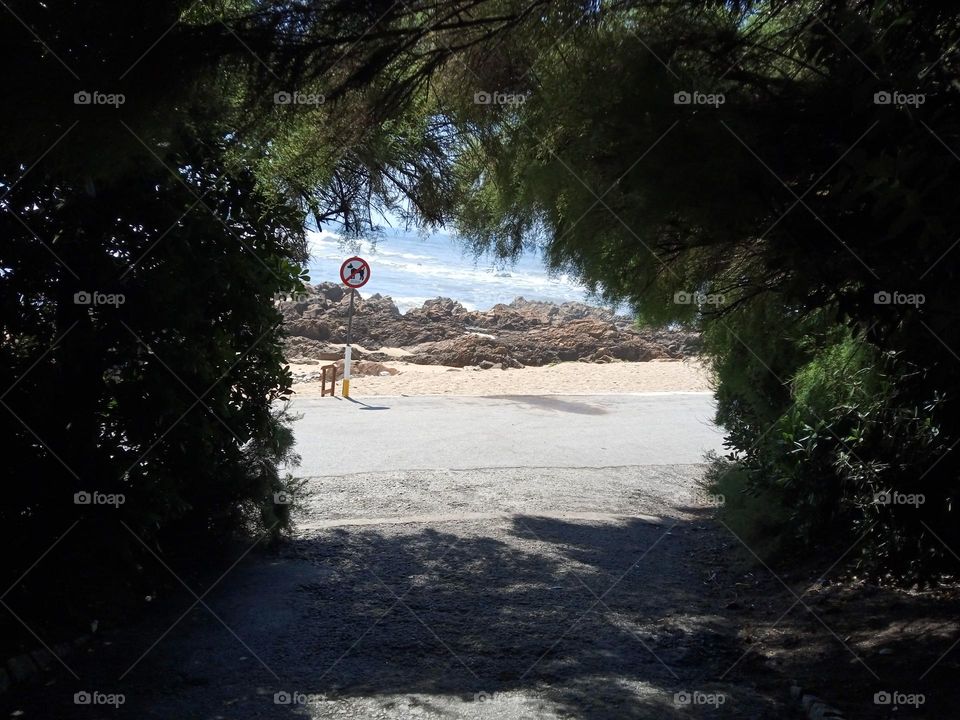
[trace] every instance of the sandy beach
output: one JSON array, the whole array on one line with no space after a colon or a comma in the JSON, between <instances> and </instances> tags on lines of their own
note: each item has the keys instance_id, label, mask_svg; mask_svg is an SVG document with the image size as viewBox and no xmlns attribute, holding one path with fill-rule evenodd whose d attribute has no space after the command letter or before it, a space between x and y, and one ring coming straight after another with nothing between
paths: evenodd
<instances>
[{"instance_id":1,"label":"sandy beach","mask_svg":"<svg viewBox=\"0 0 960 720\"><path fill-rule=\"evenodd\" d=\"M557 395L657 392L699 392L711 390L709 373L703 362L697 359L672 361L618 362L603 364L576 362L564 362L546 366L517 369L495 369L483 370L407 363L399 360L383 363L386 367L396 369L399 373L389 376L355 376L351 381L351 397L440 395L483 396L510 394ZM293 385L296 395L307 396L320 395L320 381L312 381ZM317 366L290 364L293 372L317 370ZM341 382L337 381L337 395L341 393Z\"/></svg>"}]
</instances>

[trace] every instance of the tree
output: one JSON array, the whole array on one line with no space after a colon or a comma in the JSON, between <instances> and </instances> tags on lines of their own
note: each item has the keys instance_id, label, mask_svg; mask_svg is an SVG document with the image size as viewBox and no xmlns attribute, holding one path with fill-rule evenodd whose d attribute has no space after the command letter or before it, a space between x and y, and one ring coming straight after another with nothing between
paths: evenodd
<instances>
[{"instance_id":1,"label":"tree","mask_svg":"<svg viewBox=\"0 0 960 720\"><path fill-rule=\"evenodd\" d=\"M586 14L574 30L546 46L514 36L503 56L520 61L492 65L481 54L452 69L441 104L462 137L453 169L458 189L454 212L462 236L507 256L541 243L554 266L576 273L609 300L629 300L645 323L688 323L703 328L719 379L720 414L734 455L751 470L752 490L773 490L794 514L787 532L816 543L825 527L869 535L868 558L877 573L895 569L902 579L938 572L953 561L949 546L960 540L952 513L958 469L952 447L959 439L956 372L955 243L960 227L950 190L958 181L956 68L957 14L938 3L827 2L723 4L617 3ZM478 104L458 88L503 92L503 104ZM926 497L922 508L882 502L887 492Z\"/></svg>"},{"instance_id":2,"label":"tree","mask_svg":"<svg viewBox=\"0 0 960 720\"><path fill-rule=\"evenodd\" d=\"M3 308L0 377L11 498L0 511L12 578L28 571L8 598L31 631L73 637L107 595L121 602L158 580L149 553L215 547L236 530L275 536L288 526L290 477L281 477L281 464L291 459L292 436L282 406L292 383L280 351L281 327L274 297L302 289L306 219L337 220L358 231L373 224L369 205L390 206L403 193L429 222L442 186L439 174L423 177L444 152L410 104L432 70L455 50L427 46L437 34L459 43L515 22L521 9L479 12L472 1L446 4L237 2L80 3L10 2L0 14L8 111L2 115L0 152L0 304ZM5 615L7 641L33 650L34 637ZM321 99L315 105L281 101L303 93ZM59 590L65 582L74 589L65 613ZM58 553L33 566L54 545Z\"/></svg>"}]
</instances>

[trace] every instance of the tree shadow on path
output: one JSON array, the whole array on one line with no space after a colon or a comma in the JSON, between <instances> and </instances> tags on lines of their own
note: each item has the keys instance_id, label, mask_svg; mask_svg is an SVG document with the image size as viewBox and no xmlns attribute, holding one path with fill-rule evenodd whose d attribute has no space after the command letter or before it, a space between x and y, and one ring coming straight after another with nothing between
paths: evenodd
<instances>
[{"instance_id":1,"label":"tree shadow on path","mask_svg":"<svg viewBox=\"0 0 960 720\"><path fill-rule=\"evenodd\" d=\"M507 520L448 523L437 529L415 524L329 529L291 543L280 559L259 558L241 567L202 605L190 613L120 682L117 678L160 634L154 630L127 633L83 663L80 682L59 681L45 699L47 710L57 707L58 717L93 717L97 710L67 701L80 688L126 693L125 705L101 714L113 718L136 717L568 717L601 718L778 717L781 709L763 693L719 675L744 654L735 627L724 618L722 596L706 582L713 559L704 555L712 531L692 520L658 523L634 519L587 522L519 515Z\"/></svg>"}]
</instances>

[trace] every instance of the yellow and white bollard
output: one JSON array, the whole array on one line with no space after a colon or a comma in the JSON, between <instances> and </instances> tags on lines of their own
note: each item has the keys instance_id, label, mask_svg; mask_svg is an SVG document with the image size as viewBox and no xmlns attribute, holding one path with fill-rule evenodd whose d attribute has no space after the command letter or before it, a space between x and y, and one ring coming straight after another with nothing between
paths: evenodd
<instances>
[{"instance_id":1,"label":"yellow and white bollard","mask_svg":"<svg viewBox=\"0 0 960 720\"><path fill-rule=\"evenodd\" d=\"M351 348L348 344L345 348L343 376L342 391L342 396L345 398L349 398L349 394L351 373Z\"/></svg>"}]
</instances>

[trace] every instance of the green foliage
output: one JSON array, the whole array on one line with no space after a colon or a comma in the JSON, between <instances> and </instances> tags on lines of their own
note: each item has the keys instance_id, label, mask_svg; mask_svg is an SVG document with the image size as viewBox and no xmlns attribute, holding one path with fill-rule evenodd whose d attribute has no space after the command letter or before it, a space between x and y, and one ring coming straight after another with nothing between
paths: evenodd
<instances>
[{"instance_id":1,"label":"green foliage","mask_svg":"<svg viewBox=\"0 0 960 720\"><path fill-rule=\"evenodd\" d=\"M960 438L959 398L954 245L960 233L960 213L950 191L960 182L955 44L960 38L957 11L931 1L851 5L839 1L788 3L631 3L597 7L554 43L542 44L536 30L519 30L505 42L501 62L468 57L468 68L449 71L458 82L437 83L438 104L459 132L454 166L456 226L474 247L508 256L540 244L554 267L575 273L607 300L628 301L645 324L700 327L717 376L718 418L727 430L729 447L753 490L781 498L792 519L784 532L796 543L815 544L823 532L862 541L863 558L873 571L907 581L946 571L960 537L952 512L960 466L951 448ZM922 507L878 506L872 497L887 488L927 496ZM471 89L524 94L524 102L479 106L471 100ZM716 106L674 102L675 92L723 94ZM923 101L876 102L884 92L921 96ZM924 299L912 304L878 301L890 292Z\"/></svg>"},{"instance_id":2,"label":"green foliage","mask_svg":"<svg viewBox=\"0 0 960 720\"><path fill-rule=\"evenodd\" d=\"M787 373L789 394L777 393L757 382L764 377L758 357L752 362L717 346L716 334L708 333L715 359L718 388L718 418L726 428L730 455L710 471L712 489L729 497L722 511L727 521L773 554L822 547L825 539L858 551L867 572L901 582L928 581L948 563L949 549L932 534L949 535L954 487L933 474L950 451L937 416L944 411L942 397L921 401L901 358L881 355L877 348L838 324L827 325L828 333L819 335L809 322L794 328L800 335L777 343L784 356L802 364Z\"/></svg>"},{"instance_id":3,"label":"green foliage","mask_svg":"<svg viewBox=\"0 0 960 720\"><path fill-rule=\"evenodd\" d=\"M75 581L73 600L80 605L102 593L102 580L144 583L145 546L194 550L221 543L231 532L246 531L276 537L288 525L288 506L274 502L274 493L289 491L291 479L278 471L279 464L293 461L293 438L282 406L292 382L280 352L281 318L272 301L276 294L302 289L299 265L291 260L303 222L303 214L277 198L258 193L253 176L228 174L222 164L227 149L212 139L204 144L187 142L164 159L174 171L152 158L139 171L87 188L34 172L15 184L6 179L0 228L5 239L0 265L0 303L4 309L0 369L4 408L0 421L5 442L6 468L14 487L0 511L3 543L17 549L21 572L77 521L55 561L38 567L10 598L30 597L30 617L64 621L80 608L54 613L46 602L61 602L47 590L66 580ZM124 496L120 506L74 504L77 492ZM118 301L84 303L84 296ZM84 570L83 579L64 569Z\"/></svg>"},{"instance_id":4,"label":"green foliage","mask_svg":"<svg viewBox=\"0 0 960 720\"><path fill-rule=\"evenodd\" d=\"M784 560L795 547L791 546L789 530L792 515L784 504L784 498L771 487L751 484L747 470L739 463L726 458L711 457L703 481L704 489L711 495L724 497L720 511L722 520L732 532L764 562L772 563ZM750 562L749 553L744 553Z\"/></svg>"}]
</instances>

